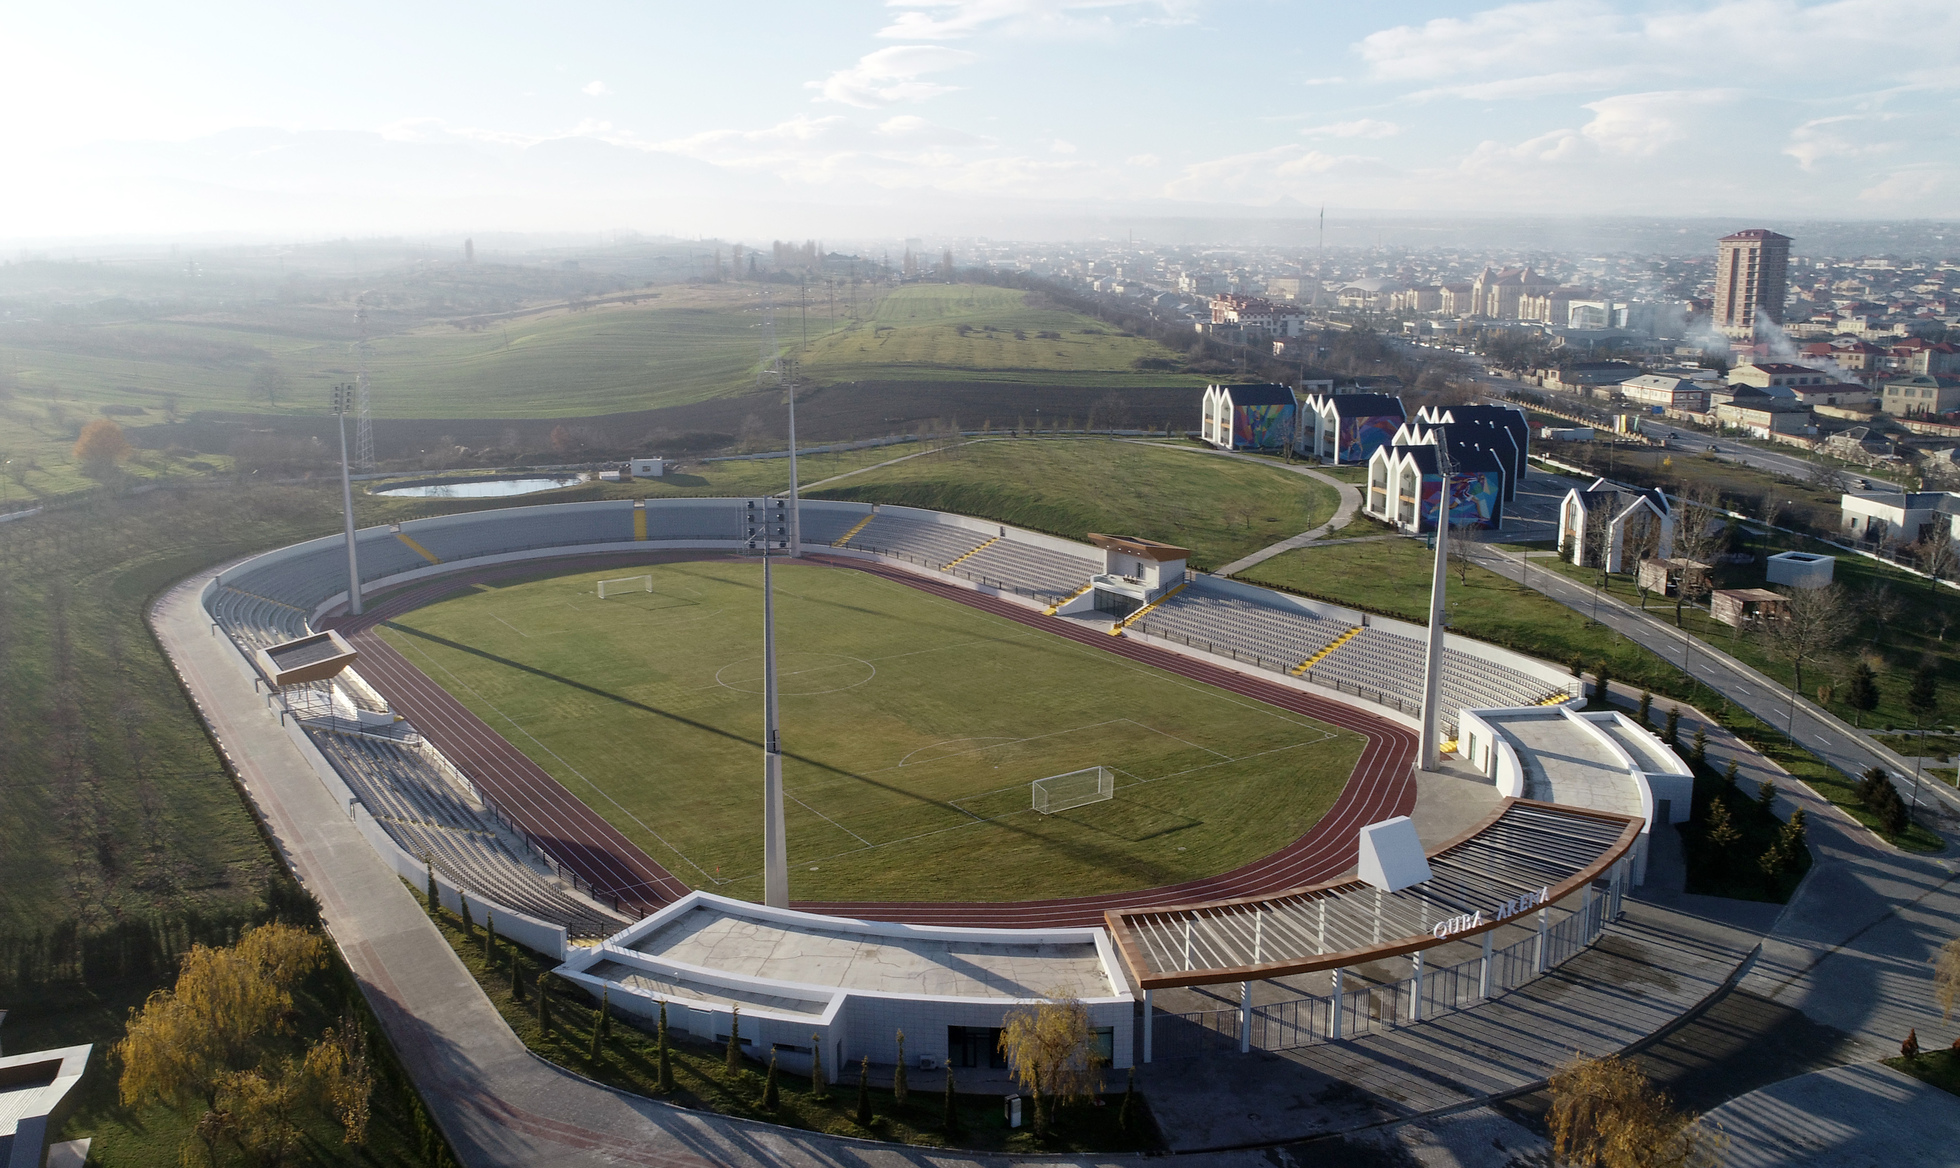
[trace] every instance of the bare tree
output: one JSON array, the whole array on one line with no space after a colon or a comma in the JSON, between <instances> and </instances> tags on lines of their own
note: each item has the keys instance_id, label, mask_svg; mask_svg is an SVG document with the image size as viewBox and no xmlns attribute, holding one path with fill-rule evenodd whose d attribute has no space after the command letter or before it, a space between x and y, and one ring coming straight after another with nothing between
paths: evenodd
<instances>
[{"instance_id":1,"label":"bare tree","mask_svg":"<svg viewBox=\"0 0 1960 1168\"><path fill-rule=\"evenodd\" d=\"M1919 554L1923 569L1936 580L1943 579L1952 574L1955 565L1956 551L1950 524L1946 522L1934 522L1919 543Z\"/></svg>"},{"instance_id":2,"label":"bare tree","mask_svg":"<svg viewBox=\"0 0 1960 1168\"><path fill-rule=\"evenodd\" d=\"M1803 668L1830 654L1852 634L1857 624L1857 615L1843 587L1835 583L1828 586L1790 590L1780 611L1762 622L1759 634L1764 652L1773 659L1787 663L1793 669L1795 693L1803 692Z\"/></svg>"},{"instance_id":3,"label":"bare tree","mask_svg":"<svg viewBox=\"0 0 1960 1168\"><path fill-rule=\"evenodd\" d=\"M1849 487L1845 476L1839 468L1831 464L1819 462L1813 465L1810 477L1810 484L1821 492L1832 494L1843 494Z\"/></svg>"},{"instance_id":4,"label":"bare tree","mask_svg":"<svg viewBox=\"0 0 1960 1168\"><path fill-rule=\"evenodd\" d=\"M1475 523L1453 522L1450 527L1447 545L1447 552L1450 563L1455 567L1461 584L1467 586L1469 570L1474 563L1473 553L1477 545L1474 541Z\"/></svg>"},{"instance_id":5,"label":"bare tree","mask_svg":"<svg viewBox=\"0 0 1960 1168\"><path fill-rule=\"evenodd\" d=\"M264 397L270 408L277 408L279 395L290 391L291 384L288 375L275 363L267 362L256 367L251 376L249 387L254 397Z\"/></svg>"},{"instance_id":6,"label":"bare tree","mask_svg":"<svg viewBox=\"0 0 1960 1168\"><path fill-rule=\"evenodd\" d=\"M1681 564L1675 611L1677 627L1683 627L1683 606L1700 597L1709 587L1708 566L1723 538L1718 523L1721 518L1712 489L1699 486L1675 499L1675 525L1672 554Z\"/></svg>"}]
</instances>

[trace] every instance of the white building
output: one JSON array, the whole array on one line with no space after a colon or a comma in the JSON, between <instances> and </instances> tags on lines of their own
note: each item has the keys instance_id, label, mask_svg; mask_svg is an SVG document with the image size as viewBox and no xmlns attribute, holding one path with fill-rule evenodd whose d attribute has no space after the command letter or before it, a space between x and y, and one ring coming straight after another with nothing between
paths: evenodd
<instances>
[{"instance_id":1,"label":"white building","mask_svg":"<svg viewBox=\"0 0 1960 1168\"><path fill-rule=\"evenodd\" d=\"M1709 408L1709 386L1704 382L1670 374L1643 374L1621 383L1618 390L1627 401L1642 405L1659 406L1665 409L1704 412Z\"/></svg>"},{"instance_id":2,"label":"white building","mask_svg":"<svg viewBox=\"0 0 1960 1168\"><path fill-rule=\"evenodd\" d=\"M1853 538L1879 544L1902 544L1916 542L1943 522L1954 538L1960 538L1960 492L1854 492L1841 495L1841 532Z\"/></svg>"},{"instance_id":3,"label":"white building","mask_svg":"<svg viewBox=\"0 0 1960 1168\"><path fill-rule=\"evenodd\" d=\"M1560 553L1573 564L1598 567L1599 554L1604 553L1607 571L1622 571L1631 538L1639 559L1649 555L1664 559L1672 557L1674 517L1665 494L1658 490L1644 490L1610 482L1602 477L1583 490L1571 489L1559 506ZM1654 534L1651 550L1644 546L1650 533Z\"/></svg>"},{"instance_id":4,"label":"white building","mask_svg":"<svg viewBox=\"0 0 1960 1168\"><path fill-rule=\"evenodd\" d=\"M666 1003L670 1026L711 1042L726 1043L734 1010L741 1010L740 1037L748 1057L765 1062L773 1050L793 1073L808 1073L814 1043L820 1043L826 1069L833 1078L863 1058L888 1066L898 1060L897 1031L906 1032L906 1056L920 1067L989 1065L1007 1012L1066 993L1085 1003L1102 1054L1116 1070L1131 1066L1134 996L1119 958L1103 928L988 929L912 926L776 909L695 891L589 949L578 950L557 972L597 997L605 992L613 1010L652 1022Z\"/></svg>"}]
</instances>

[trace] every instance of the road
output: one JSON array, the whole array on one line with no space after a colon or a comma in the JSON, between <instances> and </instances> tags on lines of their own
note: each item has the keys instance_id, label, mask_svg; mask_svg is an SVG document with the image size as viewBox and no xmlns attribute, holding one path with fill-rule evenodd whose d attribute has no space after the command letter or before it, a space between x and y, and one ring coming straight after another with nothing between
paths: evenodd
<instances>
[{"instance_id":1,"label":"road","mask_svg":"<svg viewBox=\"0 0 1960 1168\"><path fill-rule=\"evenodd\" d=\"M1876 744L1810 702L1795 698L1791 691L1743 663L1683 633L1661 619L1629 605L1610 593L1604 595L1546 567L1528 568L1528 559L1481 542L1472 554L1477 563L1511 580L1524 579L1526 585L1657 653L1773 727L1789 734L1794 719L1795 735L1803 746L1848 775L1858 775L1876 765L1893 774L1907 800L1929 813L1948 819L1960 812L1960 794L1932 779L1913 784L1911 764Z\"/></svg>"}]
</instances>

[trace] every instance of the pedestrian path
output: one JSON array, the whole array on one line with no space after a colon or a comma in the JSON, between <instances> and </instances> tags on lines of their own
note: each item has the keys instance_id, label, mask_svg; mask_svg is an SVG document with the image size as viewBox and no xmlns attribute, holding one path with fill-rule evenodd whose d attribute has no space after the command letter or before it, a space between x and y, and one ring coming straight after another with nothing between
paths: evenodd
<instances>
[{"instance_id":1,"label":"pedestrian path","mask_svg":"<svg viewBox=\"0 0 1960 1168\"><path fill-rule=\"evenodd\" d=\"M1879 1064L1860 1064L1805 1074L1744 1095L1707 1114L1706 1121L1727 1134L1729 1142L1724 1161L1728 1168L1778 1168L1798 1164L1819 1168L1868 1168L1875 1165L1913 1165L1926 1168L1960 1165L1960 1097Z\"/></svg>"},{"instance_id":2,"label":"pedestrian path","mask_svg":"<svg viewBox=\"0 0 1960 1168\"><path fill-rule=\"evenodd\" d=\"M1340 496L1336 512L1327 523L1255 551L1213 571L1215 576L1229 576L1290 550L1305 546L1330 532L1347 527L1361 507L1362 498L1357 488L1307 465L1274 461L1270 459L1199 447L1151 443L1165 449L1180 450L1196 455L1240 459L1303 475L1334 488Z\"/></svg>"}]
</instances>

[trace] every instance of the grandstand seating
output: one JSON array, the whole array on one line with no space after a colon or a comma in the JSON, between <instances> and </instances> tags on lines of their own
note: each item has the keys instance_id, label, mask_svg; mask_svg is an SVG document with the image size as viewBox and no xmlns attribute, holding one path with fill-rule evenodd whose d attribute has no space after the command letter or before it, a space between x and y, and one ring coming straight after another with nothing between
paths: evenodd
<instances>
[{"instance_id":1,"label":"grandstand seating","mask_svg":"<svg viewBox=\"0 0 1960 1168\"><path fill-rule=\"evenodd\" d=\"M1289 670L1347 632L1351 625L1319 617L1296 606L1260 603L1207 590L1201 578L1129 627L1143 633L1167 633L1174 640L1205 642L1222 648L1228 654L1269 663L1270 668Z\"/></svg>"},{"instance_id":2,"label":"grandstand seating","mask_svg":"<svg viewBox=\"0 0 1960 1168\"><path fill-rule=\"evenodd\" d=\"M926 522L880 512L844 545L850 549L894 553L915 559L936 568L958 560L988 541L992 537L967 528Z\"/></svg>"},{"instance_id":3,"label":"grandstand seating","mask_svg":"<svg viewBox=\"0 0 1960 1168\"><path fill-rule=\"evenodd\" d=\"M554 877L520 857L486 813L478 811L447 780L427 747L380 741L368 737L314 730L311 737L370 813L395 842L411 855L426 858L456 885L471 894L553 923L564 924L572 937L608 936L626 922L566 891Z\"/></svg>"},{"instance_id":4,"label":"grandstand seating","mask_svg":"<svg viewBox=\"0 0 1960 1168\"><path fill-rule=\"evenodd\" d=\"M1104 567L1101 561L1083 556L1076 556L1008 538L982 548L957 566L963 575L1022 589L1038 598L1059 599L1077 591Z\"/></svg>"}]
</instances>

